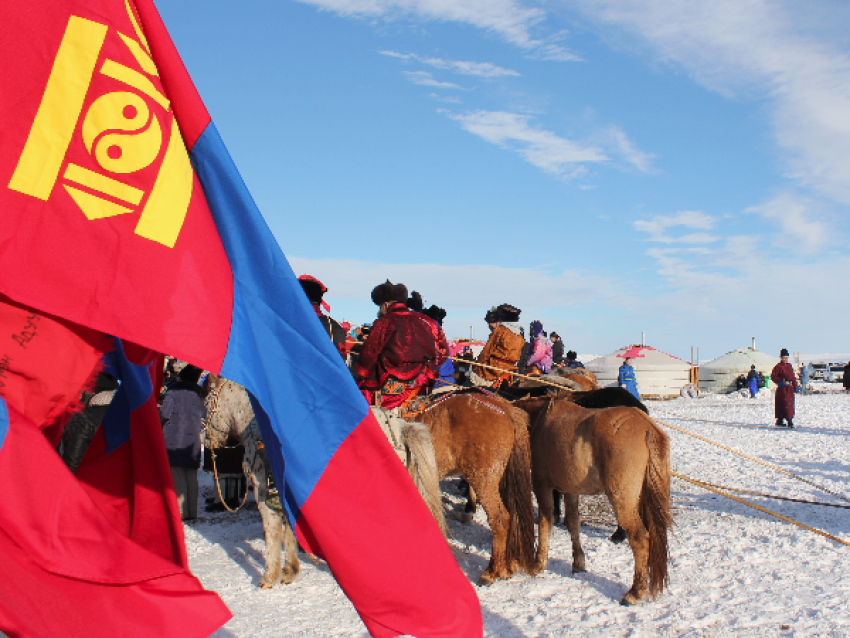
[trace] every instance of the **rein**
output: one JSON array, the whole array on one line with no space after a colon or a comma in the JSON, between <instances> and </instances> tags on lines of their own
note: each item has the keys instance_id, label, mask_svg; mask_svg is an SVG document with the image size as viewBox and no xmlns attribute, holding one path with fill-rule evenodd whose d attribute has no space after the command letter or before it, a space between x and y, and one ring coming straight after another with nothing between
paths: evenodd
<instances>
[{"instance_id":1,"label":"rein","mask_svg":"<svg viewBox=\"0 0 850 638\"><path fill-rule=\"evenodd\" d=\"M573 390L568 387L543 380L539 377L535 377L493 366L455 357L448 356L448 359L479 367L488 369L502 373L505 373L516 377L525 379L553 387L566 392L572 392Z\"/></svg>"},{"instance_id":2,"label":"rein","mask_svg":"<svg viewBox=\"0 0 850 638\"><path fill-rule=\"evenodd\" d=\"M236 513L243 508L247 501L249 488L247 479L244 494L239 505L234 509L230 508L227 504L222 494L217 470L215 450L213 446L213 440L212 429L210 425L211 420L218 410L218 404L224 385L223 383L213 390L213 395L212 406L206 419L202 420L210 442L210 452L216 489L220 501L226 510L232 513Z\"/></svg>"}]
</instances>

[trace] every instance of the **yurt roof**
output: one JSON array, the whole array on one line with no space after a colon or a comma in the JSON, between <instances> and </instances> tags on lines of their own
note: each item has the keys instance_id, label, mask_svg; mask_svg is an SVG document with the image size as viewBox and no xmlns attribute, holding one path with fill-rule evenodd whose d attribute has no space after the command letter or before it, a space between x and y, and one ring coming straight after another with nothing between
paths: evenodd
<instances>
[{"instance_id":1,"label":"yurt roof","mask_svg":"<svg viewBox=\"0 0 850 638\"><path fill-rule=\"evenodd\" d=\"M734 350L701 365L700 370L705 372L712 371L732 371L740 373L744 372L754 365L759 369L771 368L781 361L779 358L747 347Z\"/></svg>"},{"instance_id":2,"label":"yurt roof","mask_svg":"<svg viewBox=\"0 0 850 638\"><path fill-rule=\"evenodd\" d=\"M649 346L637 345L629 345L621 348L607 355L593 359L586 367L592 371L614 368L619 368L627 357L632 359L632 365L636 370L667 369L675 368L684 369L689 369L692 364L679 358Z\"/></svg>"}]
</instances>

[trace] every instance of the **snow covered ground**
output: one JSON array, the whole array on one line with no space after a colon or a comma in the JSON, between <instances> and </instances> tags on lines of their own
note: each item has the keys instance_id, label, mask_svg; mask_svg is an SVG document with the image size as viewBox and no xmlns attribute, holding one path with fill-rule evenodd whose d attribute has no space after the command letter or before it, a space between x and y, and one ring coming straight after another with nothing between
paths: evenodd
<instances>
[{"instance_id":1,"label":"snow covered ground","mask_svg":"<svg viewBox=\"0 0 850 638\"><path fill-rule=\"evenodd\" d=\"M614 545L607 540L615 525L606 501L597 497L583 499L587 520L581 531L589 572L572 575L569 535L560 525L554 530L548 570L534 579L523 575L476 591L481 601L486 637L582 636L645 637L656 636L850 636L850 548L674 478L671 486L676 518L670 544L670 588L657 600L630 609L617 604L632 580L633 560L627 545ZM302 573L294 584L263 592L257 587L263 566L262 527L256 509L234 514L210 514L185 528L191 568L207 588L218 591L235 616L215 637L328 636L366 636L360 620L322 563L315 567L303 553ZM837 384L815 384L823 393L797 397L796 431L774 429L772 396L763 394L755 400L733 395L649 403L653 416L775 465L850 499L850 395L839 393ZM761 493L850 506L847 502L805 483L668 428L672 440L672 470L693 478ZM850 542L850 510L739 495L745 499ZM488 561L490 536L481 510L470 525L462 524L449 512L452 547L461 567L473 583ZM462 509L454 481L443 483L448 508ZM203 494L211 494L212 482L202 473ZM702 419L733 424L724 425L687 419Z\"/></svg>"}]
</instances>

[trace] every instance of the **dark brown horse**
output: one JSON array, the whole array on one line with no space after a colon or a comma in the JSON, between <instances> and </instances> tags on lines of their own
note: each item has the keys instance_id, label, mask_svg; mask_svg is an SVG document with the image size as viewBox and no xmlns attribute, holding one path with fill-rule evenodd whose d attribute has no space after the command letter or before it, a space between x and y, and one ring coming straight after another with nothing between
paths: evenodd
<instances>
[{"instance_id":1,"label":"dark brown horse","mask_svg":"<svg viewBox=\"0 0 850 638\"><path fill-rule=\"evenodd\" d=\"M585 556L580 543L578 500L580 495L606 494L620 525L624 530L634 555L635 573L632 586L620 602L625 605L635 604L649 594L654 597L662 591L667 581L667 529L671 525L669 449L669 439L644 412L631 406L587 410L566 397L525 398L512 404L528 412L531 421L532 479L539 510L538 546L534 574L545 569L548 559L549 537L553 521L553 489L564 494L566 523L571 535L574 573L585 571Z\"/></svg>"},{"instance_id":2,"label":"dark brown horse","mask_svg":"<svg viewBox=\"0 0 850 638\"><path fill-rule=\"evenodd\" d=\"M487 585L497 580L509 578L519 569L530 572L534 563L534 517L531 496L531 477L527 413L516 409L506 400L474 391L436 400L416 418L429 426L435 451L439 476L462 475L484 507L493 536L491 562L478 581L478 585Z\"/></svg>"}]
</instances>

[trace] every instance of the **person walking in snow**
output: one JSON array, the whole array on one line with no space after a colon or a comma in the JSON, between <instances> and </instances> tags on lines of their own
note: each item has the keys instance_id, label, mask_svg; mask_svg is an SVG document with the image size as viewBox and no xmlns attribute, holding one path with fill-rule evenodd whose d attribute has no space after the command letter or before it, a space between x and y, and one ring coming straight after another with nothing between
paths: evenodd
<instances>
[{"instance_id":1,"label":"person walking in snow","mask_svg":"<svg viewBox=\"0 0 850 638\"><path fill-rule=\"evenodd\" d=\"M797 383L792 365L788 362L789 356L788 350L783 348L780 354L780 363L776 364L771 373L771 379L777 386L775 397L775 415L777 427L784 427L787 418L787 428L794 428L793 419L795 412L795 398L794 394Z\"/></svg>"},{"instance_id":2,"label":"person walking in snow","mask_svg":"<svg viewBox=\"0 0 850 638\"><path fill-rule=\"evenodd\" d=\"M759 390L760 380L758 372L756 370L755 365L752 365L747 377L748 388L750 393L751 398L755 398Z\"/></svg>"},{"instance_id":3,"label":"person walking in snow","mask_svg":"<svg viewBox=\"0 0 850 638\"><path fill-rule=\"evenodd\" d=\"M635 372L631 364L632 359L630 357L626 357L622 365L620 366L618 376L618 383L620 386L628 391L640 401L640 395L638 391Z\"/></svg>"}]
</instances>

